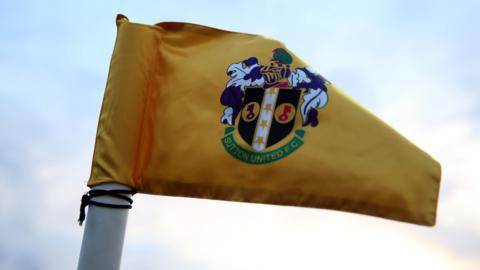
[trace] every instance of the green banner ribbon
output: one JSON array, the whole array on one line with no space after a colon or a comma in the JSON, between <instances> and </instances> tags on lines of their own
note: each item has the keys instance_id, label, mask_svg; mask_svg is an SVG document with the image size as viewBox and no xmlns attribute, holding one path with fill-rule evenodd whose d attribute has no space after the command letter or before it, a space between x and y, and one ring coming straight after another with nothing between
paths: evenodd
<instances>
[{"instance_id":1,"label":"green banner ribbon","mask_svg":"<svg viewBox=\"0 0 480 270\"><path fill-rule=\"evenodd\" d=\"M295 130L296 137L295 135L289 142L282 146L274 150L266 152L256 152L246 149L238 144L234 139L233 135L234 127L229 127L225 129L225 135L222 139L222 143L226 151L235 158L246 163L253 164L265 164L273 162L284 158L292 153L302 146L303 142L301 138L304 134L304 130Z\"/></svg>"}]
</instances>

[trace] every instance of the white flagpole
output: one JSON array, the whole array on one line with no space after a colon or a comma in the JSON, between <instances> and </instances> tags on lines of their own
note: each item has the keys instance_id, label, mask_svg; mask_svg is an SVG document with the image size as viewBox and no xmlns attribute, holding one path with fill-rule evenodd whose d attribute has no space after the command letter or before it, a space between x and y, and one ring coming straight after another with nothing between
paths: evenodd
<instances>
[{"instance_id":1,"label":"white flagpole","mask_svg":"<svg viewBox=\"0 0 480 270\"><path fill-rule=\"evenodd\" d=\"M116 270L120 269L121 258L124 240L129 209L119 209L90 205L88 208L88 212L85 224L84 232L77 270ZM130 205L130 203L122 199L107 195L92 198L92 201L103 203L118 205ZM95 186L91 190L97 189L102 190L123 190L132 191L129 187L120 184L108 183ZM121 194L130 198L131 194Z\"/></svg>"}]
</instances>

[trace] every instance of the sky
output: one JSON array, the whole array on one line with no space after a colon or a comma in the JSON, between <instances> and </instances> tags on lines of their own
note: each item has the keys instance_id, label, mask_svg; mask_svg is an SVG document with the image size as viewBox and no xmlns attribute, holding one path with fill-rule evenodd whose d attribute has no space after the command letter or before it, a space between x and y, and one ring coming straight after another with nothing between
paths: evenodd
<instances>
[{"instance_id":1,"label":"sky","mask_svg":"<svg viewBox=\"0 0 480 270\"><path fill-rule=\"evenodd\" d=\"M478 1L241 1L71 1L1 1L0 5L0 227L0 269L26 270L47 269L76 269L83 230L76 222L81 195L86 192L98 118L116 32L115 17L118 12L127 15L132 22L151 24L163 21L187 21L229 30L265 35L282 41L293 51L347 94L430 154L443 165L437 224L433 227L426 227L361 215L330 210L288 207L135 194L134 208L130 211L121 269L241 270L276 269L480 269L480 173L478 169L480 148L480 22Z\"/></svg>"}]
</instances>

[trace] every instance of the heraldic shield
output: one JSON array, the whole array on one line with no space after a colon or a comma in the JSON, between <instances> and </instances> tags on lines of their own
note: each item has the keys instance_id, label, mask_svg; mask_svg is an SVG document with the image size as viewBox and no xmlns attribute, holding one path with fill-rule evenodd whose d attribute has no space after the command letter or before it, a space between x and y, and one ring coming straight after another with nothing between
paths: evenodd
<instances>
[{"instance_id":1,"label":"heraldic shield","mask_svg":"<svg viewBox=\"0 0 480 270\"><path fill-rule=\"evenodd\" d=\"M266 89L260 88L246 88L243 102L243 106L239 117L238 128L239 133L242 139L251 146L255 151L261 151L279 142L290 134L294 127L301 90L297 89L273 88Z\"/></svg>"}]
</instances>

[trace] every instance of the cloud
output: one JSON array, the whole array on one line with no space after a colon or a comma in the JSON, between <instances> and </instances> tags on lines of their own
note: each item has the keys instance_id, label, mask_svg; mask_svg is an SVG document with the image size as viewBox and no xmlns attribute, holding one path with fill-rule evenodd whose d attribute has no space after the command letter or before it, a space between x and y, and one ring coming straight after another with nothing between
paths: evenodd
<instances>
[{"instance_id":1,"label":"cloud","mask_svg":"<svg viewBox=\"0 0 480 270\"><path fill-rule=\"evenodd\" d=\"M0 69L0 159L1 220L0 269L75 269L83 230L76 225L80 197L88 176L97 121L115 35L114 15L123 11L134 21L152 23L162 20L187 20L233 30L266 34L282 40L308 63L358 101L439 160L444 165L437 227L426 228L375 218L326 210L246 204L158 196L136 195L128 226L123 263L124 269L315 269L322 268L417 269L480 269L480 218L478 211L480 189L477 156L480 151L478 72L480 63L477 2L464 0L458 3L374 1L356 3L341 1L334 4L284 1L262 2L241 16L233 16L228 2L218 2L216 7L198 3L187 3L189 10L176 3L119 4L87 3L69 4L59 0L47 6L29 1L0 3L0 14L5 21L0 27L2 65ZM258 3L245 1L246 7Z\"/></svg>"},{"instance_id":2,"label":"cloud","mask_svg":"<svg viewBox=\"0 0 480 270\"><path fill-rule=\"evenodd\" d=\"M374 269L381 269L387 266L392 269L475 269L479 262L472 258L458 257L447 248L415 231L416 226L358 215L325 210L220 202L204 200L138 196L135 203L138 211L131 216L129 232L130 237L152 237L155 243L160 243L187 260L203 265L208 269L315 269L322 268L351 269L362 265Z\"/></svg>"}]
</instances>

